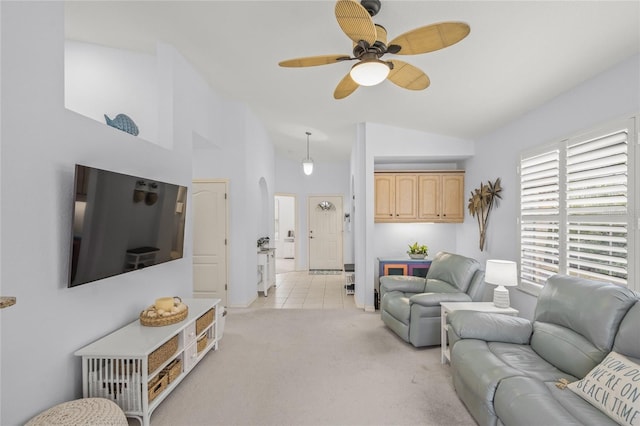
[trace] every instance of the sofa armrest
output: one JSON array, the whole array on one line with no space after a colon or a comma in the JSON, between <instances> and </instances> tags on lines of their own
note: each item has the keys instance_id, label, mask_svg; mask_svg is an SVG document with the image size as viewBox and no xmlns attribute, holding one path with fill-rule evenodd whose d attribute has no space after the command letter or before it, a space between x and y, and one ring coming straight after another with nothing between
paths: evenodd
<instances>
[{"instance_id":1,"label":"sofa armrest","mask_svg":"<svg viewBox=\"0 0 640 426\"><path fill-rule=\"evenodd\" d=\"M465 293L461 292L441 293L436 293L430 292L428 293L423 293L414 295L410 297L410 304L418 304L422 306L428 307L433 306L439 306L441 302L470 302L471 298Z\"/></svg>"},{"instance_id":2,"label":"sofa armrest","mask_svg":"<svg viewBox=\"0 0 640 426\"><path fill-rule=\"evenodd\" d=\"M472 311L455 311L448 314L447 319L451 331L460 339L477 339L492 342L501 342L519 344L529 344L533 329L530 321L526 319L502 314Z\"/></svg>"},{"instance_id":3,"label":"sofa armrest","mask_svg":"<svg viewBox=\"0 0 640 426\"><path fill-rule=\"evenodd\" d=\"M424 292L425 284L425 278L410 276L391 275L393 276L386 276L380 277L380 284L381 296L383 296L385 292L397 291L409 293L420 293Z\"/></svg>"}]
</instances>

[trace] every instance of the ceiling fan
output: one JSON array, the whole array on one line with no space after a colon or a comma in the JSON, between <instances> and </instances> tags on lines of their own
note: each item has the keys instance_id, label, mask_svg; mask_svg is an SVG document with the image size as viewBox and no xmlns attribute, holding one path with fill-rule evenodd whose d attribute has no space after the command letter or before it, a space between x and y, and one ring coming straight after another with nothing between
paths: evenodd
<instances>
[{"instance_id":1,"label":"ceiling fan","mask_svg":"<svg viewBox=\"0 0 640 426\"><path fill-rule=\"evenodd\" d=\"M443 22L421 27L405 33L393 39L387 45L387 33L384 27L374 23L372 17L379 12L381 5L380 0L363 0L359 3L355 0L337 0L335 7L336 19L343 32L353 41L353 57L341 54L306 57L287 60L278 63L283 67L306 67L324 65L353 60L358 61L338 84L334 92L334 99L342 99L350 95L360 86L370 86L378 84L387 79L399 86L411 90L424 90L430 85L429 77L418 68L406 62L395 59L384 61L380 59L384 54L411 55L432 52L452 45L464 39L470 32L470 26L462 22Z\"/></svg>"}]
</instances>

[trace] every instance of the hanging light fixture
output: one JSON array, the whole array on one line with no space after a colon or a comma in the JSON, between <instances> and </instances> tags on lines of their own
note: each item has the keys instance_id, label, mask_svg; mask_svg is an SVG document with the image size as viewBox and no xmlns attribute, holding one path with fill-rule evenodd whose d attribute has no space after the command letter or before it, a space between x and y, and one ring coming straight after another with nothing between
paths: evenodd
<instances>
[{"instance_id":1,"label":"hanging light fixture","mask_svg":"<svg viewBox=\"0 0 640 426\"><path fill-rule=\"evenodd\" d=\"M311 175L313 171L313 160L310 158L309 153L309 137L311 133L307 131L306 133L307 137L307 155L305 159L304 159L302 163L303 167L303 171L305 175Z\"/></svg>"},{"instance_id":2,"label":"hanging light fixture","mask_svg":"<svg viewBox=\"0 0 640 426\"><path fill-rule=\"evenodd\" d=\"M362 86L373 86L378 84L385 80L389 74L390 70L389 66L384 62L376 58L365 59L353 66L350 72L350 76L355 82Z\"/></svg>"}]
</instances>

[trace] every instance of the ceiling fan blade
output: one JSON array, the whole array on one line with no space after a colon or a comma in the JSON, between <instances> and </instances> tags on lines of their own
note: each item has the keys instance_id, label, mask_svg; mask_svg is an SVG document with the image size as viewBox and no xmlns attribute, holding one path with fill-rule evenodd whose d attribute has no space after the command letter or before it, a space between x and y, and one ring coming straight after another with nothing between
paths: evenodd
<instances>
[{"instance_id":1,"label":"ceiling fan blade","mask_svg":"<svg viewBox=\"0 0 640 426\"><path fill-rule=\"evenodd\" d=\"M348 96L356 90L360 86L351 78L350 73L347 73L337 86L334 92L334 99L342 99Z\"/></svg>"},{"instance_id":2,"label":"ceiling fan blade","mask_svg":"<svg viewBox=\"0 0 640 426\"><path fill-rule=\"evenodd\" d=\"M366 41L369 45L373 45L376 40L376 29L372 18L364 7L357 2L352 0L337 0L335 8L335 13L338 23L343 31L353 42L357 43L361 40Z\"/></svg>"},{"instance_id":3,"label":"ceiling fan blade","mask_svg":"<svg viewBox=\"0 0 640 426\"><path fill-rule=\"evenodd\" d=\"M323 65L331 64L347 60L355 59L348 56L342 55L320 55L322 56L317 56L298 58L283 61L279 62L279 66L284 67L307 67Z\"/></svg>"},{"instance_id":4,"label":"ceiling fan blade","mask_svg":"<svg viewBox=\"0 0 640 426\"><path fill-rule=\"evenodd\" d=\"M422 90L427 88L430 84L430 79L425 73L418 68L405 62L397 60L388 61L393 64L393 68L390 72L387 78L395 84L406 89L413 90Z\"/></svg>"},{"instance_id":5,"label":"ceiling fan blade","mask_svg":"<svg viewBox=\"0 0 640 426\"><path fill-rule=\"evenodd\" d=\"M464 39L470 32L470 28L468 24L461 22L444 22L418 28L403 34L391 40L388 46L388 52L401 55L411 55L432 52L452 45Z\"/></svg>"}]
</instances>

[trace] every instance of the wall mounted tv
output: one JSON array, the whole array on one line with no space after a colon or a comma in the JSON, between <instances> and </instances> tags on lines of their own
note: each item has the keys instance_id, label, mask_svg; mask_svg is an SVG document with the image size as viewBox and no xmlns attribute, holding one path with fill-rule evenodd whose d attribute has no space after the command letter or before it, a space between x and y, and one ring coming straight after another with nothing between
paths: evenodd
<instances>
[{"instance_id":1,"label":"wall mounted tv","mask_svg":"<svg viewBox=\"0 0 640 426\"><path fill-rule=\"evenodd\" d=\"M67 286L71 287L181 258L183 254L187 191L186 187L145 178L127 175L76 164L69 281Z\"/></svg>"}]
</instances>

